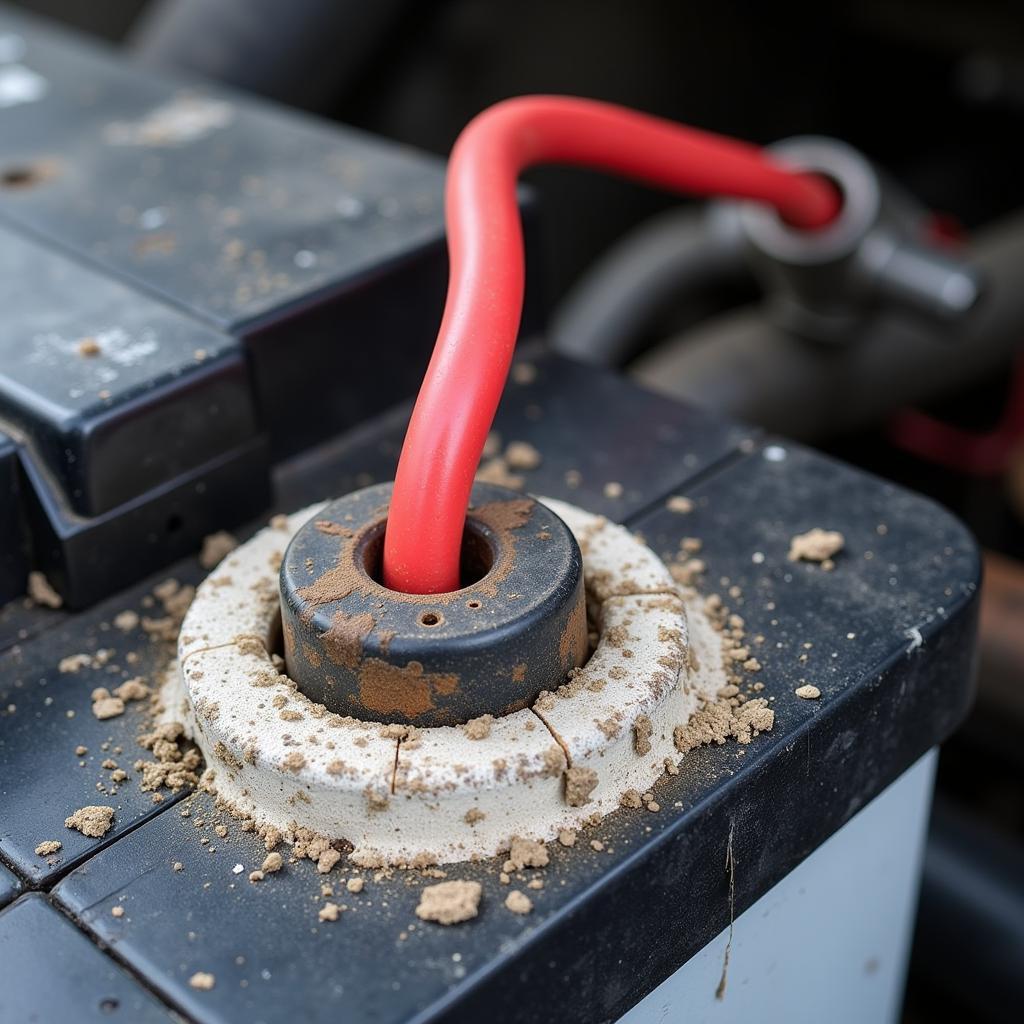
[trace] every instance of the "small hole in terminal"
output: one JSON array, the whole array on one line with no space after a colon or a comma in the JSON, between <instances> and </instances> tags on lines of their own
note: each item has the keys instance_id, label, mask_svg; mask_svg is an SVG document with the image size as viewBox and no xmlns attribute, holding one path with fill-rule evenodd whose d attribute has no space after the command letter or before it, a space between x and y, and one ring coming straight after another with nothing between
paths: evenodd
<instances>
[{"instance_id":1,"label":"small hole in terminal","mask_svg":"<svg viewBox=\"0 0 1024 1024\"><path fill-rule=\"evenodd\" d=\"M444 623L444 617L439 613L431 611L421 613L418 619L420 625L426 627L435 627Z\"/></svg>"},{"instance_id":2,"label":"small hole in terminal","mask_svg":"<svg viewBox=\"0 0 1024 1024\"><path fill-rule=\"evenodd\" d=\"M485 578L494 566L496 555L494 543L486 529L469 518L466 523L462 544L460 570L460 590L469 587ZM383 544L386 523L379 523L366 534L355 554L356 562L371 579L382 585L382 566Z\"/></svg>"},{"instance_id":3,"label":"small hole in terminal","mask_svg":"<svg viewBox=\"0 0 1024 1024\"><path fill-rule=\"evenodd\" d=\"M471 599L466 602L466 607L472 610L476 610L482 607L482 603L476 599Z\"/></svg>"}]
</instances>

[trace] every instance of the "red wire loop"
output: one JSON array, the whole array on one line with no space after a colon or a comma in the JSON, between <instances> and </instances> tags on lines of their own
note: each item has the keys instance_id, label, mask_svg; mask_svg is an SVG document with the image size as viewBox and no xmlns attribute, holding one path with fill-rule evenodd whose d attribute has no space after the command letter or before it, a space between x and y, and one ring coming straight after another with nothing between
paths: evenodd
<instances>
[{"instance_id":1,"label":"red wire loop","mask_svg":"<svg viewBox=\"0 0 1024 1024\"><path fill-rule=\"evenodd\" d=\"M473 478L505 384L520 323L524 285L524 250L515 186L521 170L539 163L575 164L602 169L664 189L703 196L730 196L772 204L789 224L811 230L828 224L838 212L839 199L833 187L819 177L785 167L757 147L608 104L560 96L530 96L506 100L481 112L461 133L452 151L446 182L446 215L450 267L447 299L437 340L409 425L397 471L384 543L383 580L389 588L410 593L440 593L458 589L461 542Z\"/></svg>"}]
</instances>

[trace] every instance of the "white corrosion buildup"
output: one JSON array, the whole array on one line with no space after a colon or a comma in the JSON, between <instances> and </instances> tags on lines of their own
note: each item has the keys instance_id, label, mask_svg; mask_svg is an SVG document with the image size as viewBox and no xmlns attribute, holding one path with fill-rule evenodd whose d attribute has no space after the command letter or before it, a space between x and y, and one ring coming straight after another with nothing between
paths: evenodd
<instances>
[{"instance_id":1,"label":"white corrosion buildup","mask_svg":"<svg viewBox=\"0 0 1024 1024\"><path fill-rule=\"evenodd\" d=\"M687 635L687 610L668 571L654 553L623 528L561 501L543 502L566 522L581 546L589 607L600 636L590 660L553 693L543 693L531 708L493 719L489 730L455 727L407 729L340 716L309 700L271 659L279 644L278 570L290 538L321 506L282 518L230 554L200 587L182 626L177 650L188 728L206 757L217 795L258 822L285 831L300 826L353 844L355 863L450 863L507 851L512 836L549 841L562 829L580 827L589 817L611 813L626 790L647 791L664 770L666 757L678 763L672 732L725 683L719 637L695 605L688 608L694 635ZM695 644L699 669L688 668L689 643Z\"/></svg>"}]
</instances>

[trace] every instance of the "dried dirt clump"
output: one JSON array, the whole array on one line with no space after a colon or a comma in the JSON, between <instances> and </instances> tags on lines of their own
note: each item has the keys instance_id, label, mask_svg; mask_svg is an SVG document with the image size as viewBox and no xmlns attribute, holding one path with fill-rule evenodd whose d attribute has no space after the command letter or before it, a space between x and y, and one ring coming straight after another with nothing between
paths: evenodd
<instances>
[{"instance_id":1,"label":"dried dirt clump","mask_svg":"<svg viewBox=\"0 0 1024 1024\"><path fill-rule=\"evenodd\" d=\"M598 783L597 773L592 768L573 767L566 770L565 775L565 799L567 804L574 807L583 806L589 802L592 793Z\"/></svg>"},{"instance_id":2,"label":"dried dirt clump","mask_svg":"<svg viewBox=\"0 0 1024 1024\"><path fill-rule=\"evenodd\" d=\"M543 843L518 837L514 837L511 842L509 855L504 867L505 872L527 868L543 868L549 863L549 855L546 847Z\"/></svg>"},{"instance_id":3,"label":"dried dirt clump","mask_svg":"<svg viewBox=\"0 0 1024 1024\"><path fill-rule=\"evenodd\" d=\"M63 604L63 599L52 586L42 572L33 570L29 574L27 584L27 593L29 598L34 604L58 610Z\"/></svg>"},{"instance_id":4,"label":"dried dirt clump","mask_svg":"<svg viewBox=\"0 0 1024 1024\"><path fill-rule=\"evenodd\" d=\"M832 568L832 558L843 549L845 542L843 534L837 531L827 531L820 528L813 528L805 533L795 536L791 539L788 557L790 561L808 561L820 563L824 568Z\"/></svg>"},{"instance_id":5,"label":"dried dirt clump","mask_svg":"<svg viewBox=\"0 0 1024 1024\"><path fill-rule=\"evenodd\" d=\"M468 738L472 740L481 740L487 738L490 734L494 719L492 715L488 714L484 714L465 723L463 727L463 731Z\"/></svg>"},{"instance_id":6,"label":"dried dirt clump","mask_svg":"<svg viewBox=\"0 0 1024 1024\"><path fill-rule=\"evenodd\" d=\"M234 536L226 531L221 530L204 537L199 557L200 564L203 569L212 570L228 554L238 546L238 541Z\"/></svg>"},{"instance_id":7,"label":"dried dirt clump","mask_svg":"<svg viewBox=\"0 0 1024 1024\"><path fill-rule=\"evenodd\" d=\"M774 713L764 698L754 698L737 704L735 698L706 703L693 714L687 723L675 726L674 743L679 753L685 753L700 746L711 744L723 744L731 738L744 745L762 732L770 731L774 724Z\"/></svg>"},{"instance_id":8,"label":"dried dirt clump","mask_svg":"<svg viewBox=\"0 0 1024 1024\"><path fill-rule=\"evenodd\" d=\"M142 747L153 752L155 759L151 761L137 760L133 768L142 775L140 786L143 791L153 791L165 786L175 793L187 786L197 786L199 781L198 770L202 764L202 757L197 748L188 746L184 739L184 727L179 722L169 722L159 726L153 731L138 737L138 743Z\"/></svg>"},{"instance_id":9,"label":"dried dirt clump","mask_svg":"<svg viewBox=\"0 0 1024 1024\"><path fill-rule=\"evenodd\" d=\"M66 818L64 823L66 828L73 829L90 838L100 838L112 827L114 815L114 808L102 805L87 805L77 810L70 816Z\"/></svg>"},{"instance_id":10,"label":"dried dirt clump","mask_svg":"<svg viewBox=\"0 0 1024 1024\"><path fill-rule=\"evenodd\" d=\"M477 917L482 891L481 883L474 881L447 881L425 887L422 891L419 903L415 910L416 916L425 921L431 921L444 925L452 925Z\"/></svg>"},{"instance_id":11,"label":"dried dirt clump","mask_svg":"<svg viewBox=\"0 0 1024 1024\"><path fill-rule=\"evenodd\" d=\"M533 908L533 904L530 898L525 894L518 890L513 890L508 893L504 902L505 907L513 913L520 915L525 915L530 913Z\"/></svg>"}]
</instances>

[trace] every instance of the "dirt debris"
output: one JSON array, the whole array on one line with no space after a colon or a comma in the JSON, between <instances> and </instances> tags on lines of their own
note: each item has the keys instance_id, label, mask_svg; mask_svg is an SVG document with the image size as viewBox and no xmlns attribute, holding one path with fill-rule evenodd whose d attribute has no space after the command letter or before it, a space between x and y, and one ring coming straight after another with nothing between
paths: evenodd
<instances>
[{"instance_id":1,"label":"dirt debris","mask_svg":"<svg viewBox=\"0 0 1024 1024\"><path fill-rule=\"evenodd\" d=\"M650 741L653 731L653 727L650 718L646 715L640 714L636 719L633 726L634 732L634 749L637 754L641 756L648 754L653 749Z\"/></svg>"},{"instance_id":2,"label":"dirt debris","mask_svg":"<svg viewBox=\"0 0 1024 1024\"><path fill-rule=\"evenodd\" d=\"M333 848L322 852L317 860L317 871L321 874L325 874L329 873L341 858L341 853Z\"/></svg>"},{"instance_id":3,"label":"dirt debris","mask_svg":"<svg viewBox=\"0 0 1024 1024\"><path fill-rule=\"evenodd\" d=\"M50 608L55 610L61 608L63 604L63 599L52 586L42 572L34 570L29 573L27 583L27 595L34 604Z\"/></svg>"},{"instance_id":4,"label":"dirt debris","mask_svg":"<svg viewBox=\"0 0 1024 1024\"><path fill-rule=\"evenodd\" d=\"M513 473L503 455L488 460L481 465L475 476L475 481L494 484L514 490L522 490L525 486L525 478L518 474Z\"/></svg>"},{"instance_id":5,"label":"dirt debris","mask_svg":"<svg viewBox=\"0 0 1024 1024\"><path fill-rule=\"evenodd\" d=\"M112 827L115 811L113 807L101 805L87 805L77 810L70 816L66 818L64 823L66 828L73 829L90 838L100 838Z\"/></svg>"},{"instance_id":6,"label":"dirt debris","mask_svg":"<svg viewBox=\"0 0 1024 1024\"><path fill-rule=\"evenodd\" d=\"M839 531L827 531L816 527L791 539L788 557L790 561L807 561L819 563L826 569L834 567L833 557L845 547L845 536Z\"/></svg>"},{"instance_id":7,"label":"dirt debris","mask_svg":"<svg viewBox=\"0 0 1024 1024\"><path fill-rule=\"evenodd\" d=\"M215 977L212 973L199 971L193 974L189 979L189 985L194 989L207 991L211 990L215 987L216 981Z\"/></svg>"},{"instance_id":8,"label":"dirt debris","mask_svg":"<svg viewBox=\"0 0 1024 1024\"><path fill-rule=\"evenodd\" d=\"M513 441L508 444L505 451L505 459L509 467L515 470L530 470L535 469L541 465L542 461L541 453L531 444L521 441Z\"/></svg>"},{"instance_id":9,"label":"dirt debris","mask_svg":"<svg viewBox=\"0 0 1024 1024\"><path fill-rule=\"evenodd\" d=\"M35 854L44 857L53 855L62 848L62 842L55 840L48 840L39 843L35 848Z\"/></svg>"},{"instance_id":10,"label":"dirt debris","mask_svg":"<svg viewBox=\"0 0 1024 1024\"><path fill-rule=\"evenodd\" d=\"M558 833L557 839L560 845L567 848L574 848L577 838L577 833L569 829L561 829Z\"/></svg>"},{"instance_id":11,"label":"dirt debris","mask_svg":"<svg viewBox=\"0 0 1024 1024\"><path fill-rule=\"evenodd\" d=\"M488 714L484 714L465 723L462 729L466 736L472 740L481 740L486 738L490 735L494 719L492 715Z\"/></svg>"},{"instance_id":12,"label":"dirt debris","mask_svg":"<svg viewBox=\"0 0 1024 1024\"><path fill-rule=\"evenodd\" d=\"M197 748L189 746L184 738L184 726L177 721L162 724L151 732L139 736L137 741L142 748L153 751L154 761L137 760L132 767L142 774L140 788L144 791L154 791L164 786L176 792L187 786L197 786L199 782L198 771L202 764L202 757Z\"/></svg>"},{"instance_id":13,"label":"dirt debris","mask_svg":"<svg viewBox=\"0 0 1024 1024\"><path fill-rule=\"evenodd\" d=\"M237 548L238 540L229 532L222 530L204 537L199 556L199 563L204 570L212 570L231 552Z\"/></svg>"},{"instance_id":14,"label":"dirt debris","mask_svg":"<svg viewBox=\"0 0 1024 1024\"><path fill-rule=\"evenodd\" d=\"M422 920L435 922L444 925L450 925L469 920L477 916L482 893L481 883L474 881L452 881L439 883L425 887L421 893L419 903L415 910L416 916Z\"/></svg>"},{"instance_id":15,"label":"dirt debris","mask_svg":"<svg viewBox=\"0 0 1024 1024\"><path fill-rule=\"evenodd\" d=\"M598 783L597 772L590 768L580 767L567 768L564 776L565 782L564 794L566 802L569 806L576 807L586 805L590 800L591 795Z\"/></svg>"},{"instance_id":16,"label":"dirt debris","mask_svg":"<svg viewBox=\"0 0 1024 1024\"><path fill-rule=\"evenodd\" d=\"M346 890L352 894L357 894L363 891L365 883L363 878L359 877L348 878L346 882Z\"/></svg>"},{"instance_id":17,"label":"dirt debris","mask_svg":"<svg viewBox=\"0 0 1024 1024\"><path fill-rule=\"evenodd\" d=\"M810 684L806 684L796 688L794 692L796 696L806 700L814 700L820 698L821 692L819 688Z\"/></svg>"},{"instance_id":18,"label":"dirt debris","mask_svg":"<svg viewBox=\"0 0 1024 1024\"><path fill-rule=\"evenodd\" d=\"M151 692L143 677L138 676L124 682L113 690L113 696L125 702L143 700L150 696Z\"/></svg>"},{"instance_id":19,"label":"dirt debris","mask_svg":"<svg viewBox=\"0 0 1024 1024\"><path fill-rule=\"evenodd\" d=\"M738 697L734 697L706 703L694 713L686 724L676 725L674 732L674 743L679 753L686 753L700 746L711 744L723 744L731 738L742 744L746 744L762 732L770 731L774 724L774 714L767 700L762 698L753 698L737 704Z\"/></svg>"},{"instance_id":20,"label":"dirt debris","mask_svg":"<svg viewBox=\"0 0 1024 1024\"><path fill-rule=\"evenodd\" d=\"M543 843L519 837L513 837L508 858L503 868L507 872L517 871L526 868L543 868L549 864L549 855L546 847Z\"/></svg>"},{"instance_id":21,"label":"dirt debris","mask_svg":"<svg viewBox=\"0 0 1024 1024\"><path fill-rule=\"evenodd\" d=\"M694 509L694 502L685 496L673 495L668 498L666 502L666 508L670 511L679 514L690 514Z\"/></svg>"},{"instance_id":22,"label":"dirt debris","mask_svg":"<svg viewBox=\"0 0 1024 1024\"><path fill-rule=\"evenodd\" d=\"M329 901L319 910L318 917L321 922L334 922L338 920L342 912L342 908L334 902Z\"/></svg>"},{"instance_id":23,"label":"dirt debris","mask_svg":"<svg viewBox=\"0 0 1024 1024\"><path fill-rule=\"evenodd\" d=\"M506 897L504 903L505 907L514 914L521 915L527 915L532 911L533 907L532 900L524 893L519 890L511 890Z\"/></svg>"},{"instance_id":24,"label":"dirt debris","mask_svg":"<svg viewBox=\"0 0 1024 1024\"><path fill-rule=\"evenodd\" d=\"M140 620L139 614L132 610L124 610L116 615L113 620L113 626L123 633L128 633L138 627Z\"/></svg>"},{"instance_id":25,"label":"dirt debris","mask_svg":"<svg viewBox=\"0 0 1024 1024\"><path fill-rule=\"evenodd\" d=\"M108 695L94 700L92 704L92 712L95 717L100 720L104 720L120 716L125 711L125 706L124 702L121 698Z\"/></svg>"}]
</instances>

